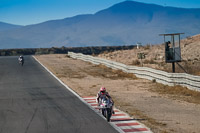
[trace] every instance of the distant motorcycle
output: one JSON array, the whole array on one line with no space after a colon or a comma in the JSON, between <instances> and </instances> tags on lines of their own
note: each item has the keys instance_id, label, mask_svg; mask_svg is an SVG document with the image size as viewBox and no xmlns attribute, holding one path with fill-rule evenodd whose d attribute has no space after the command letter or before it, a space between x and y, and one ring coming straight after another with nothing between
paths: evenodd
<instances>
[{"instance_id":1,"label":"distant motorcycle","mask_svg":"<svg viewBox=\"0 0 200 133\"><path fill-rule=\"evenodd\" d=\"M23 66L24 64L24 59L21 55L18 60L20 65Z\"/></svg>"},{"instance_id":2,"label":"distant motorcycle","mask_svg":"<svg viewBox=\"0 0 200 133\"><path fill-rule=\"evenodd\" d=\"M107 98L105 97L101 99L100 108L100 110L102 114L107 120L109 122L112 115L112 109L113 103L111 103L111 101Z\"/></svg>"}]
</instances>

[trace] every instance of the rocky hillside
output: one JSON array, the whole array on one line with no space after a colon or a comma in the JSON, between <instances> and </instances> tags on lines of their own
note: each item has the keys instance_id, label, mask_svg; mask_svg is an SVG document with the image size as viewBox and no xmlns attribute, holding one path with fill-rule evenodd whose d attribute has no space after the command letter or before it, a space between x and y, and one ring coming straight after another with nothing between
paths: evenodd
<instances>
[{"instance_id":1,"label":"rocky hillside","mask_svg":"<svg viewBox=\"0 0 200 133\"><path fill-rule=\"evenodd\" d=\"M190 61L200 61L200 34L195 36L189 37L188 38L181 41L182 54L182 58L185 60Z\"/></svg>"},{"instance_id":2,"label":"rocky hillside","mask_svg":"<svg viewBox=\"0 0 200 133\"><path fill-rule=\"evenodd\" d=\"M163 43L159 45L154 45L150 46L150 45L143 46L138 49L134 48L130 50L124 50L106 53L105 53L98 55L100 57L119 62L129 65L143 66L148 67L154 68L167 71L170 72L172 71L171 64L169 63L165 63L164 51L165 47ZM191 74L200 75L199 68L200 70L200 34L191 37L187 37L186 39L181 40L181 47L182 63L178 63L185 69L183 70L177 65L176 66L176 72L182 72L186 71ZM144 53L146 58L142 60L142 63L138 58L138 53Z\"/></svg>"}]
</instances>

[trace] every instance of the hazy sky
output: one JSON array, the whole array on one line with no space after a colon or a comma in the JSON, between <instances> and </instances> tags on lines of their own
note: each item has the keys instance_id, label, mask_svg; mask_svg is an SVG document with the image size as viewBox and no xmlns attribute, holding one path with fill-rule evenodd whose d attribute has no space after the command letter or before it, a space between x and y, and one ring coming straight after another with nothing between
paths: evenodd
<instances>
[{"instance_id":1,"label":"hazy sky","mask_svg":"<svg viewBox=\"0 0 200 133\"><path fill-rule=\"evenodd\" d=\"M98 11L109 7L117 3L125 1L123 0L0 0L0 21L13 24L24 25L34 24L46 21L48 20L61 19L68 17L70 17L81 14L92 14ZM148 3L152 3L161 5L166 6L180 7L189 8L200 8L200 0L134 0L139 2Z\"/></svg>"}]
</instances>

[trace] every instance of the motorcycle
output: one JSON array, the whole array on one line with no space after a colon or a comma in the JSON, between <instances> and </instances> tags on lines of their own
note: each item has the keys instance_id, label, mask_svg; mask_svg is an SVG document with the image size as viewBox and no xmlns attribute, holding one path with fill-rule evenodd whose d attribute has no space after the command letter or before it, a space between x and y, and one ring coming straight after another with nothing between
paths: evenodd
<instances>
[{"instance_id":1,"label":"motorcycle","mask_svg":"<svg viewBox=\"0 0 200 133\"><path fill-rule=\"evenodd\" d=\"M19 61L19 63L22 67L24 63L24 60L20 58Z\"/></svg>"},{"instance_id":2,"label":"motorcycle","mask_svg":"<svg viewBox=\"0 0 200 133\"><path fill-rule=\"evenodd\" d=\"M112 115L112 109L113 103L107 98L105 97L101 99L100 108L100 110L102 114L107 120L109 122Z\"/></svg>"}]
</instances>

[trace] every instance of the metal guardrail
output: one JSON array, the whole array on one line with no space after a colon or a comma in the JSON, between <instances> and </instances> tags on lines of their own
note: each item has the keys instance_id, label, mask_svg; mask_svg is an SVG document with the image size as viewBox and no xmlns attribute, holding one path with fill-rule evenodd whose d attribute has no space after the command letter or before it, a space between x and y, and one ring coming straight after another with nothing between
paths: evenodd
<instances>
[{"instance_id":1,"label":"metal guardrail","mask_svg":"<svg viewBox=\"0 0 200 133\"><path fill-rule=\"evenodd\" d=\"M184 73L170 73L154 69L145 67L142 67L130 66L120 63L104 59L87 55L86 55L79 53L68 52L68 55L73 58L78 59L85 61L90 62L94 64L102 64L113 69L119 69L123 71L128 73L132 73L136 75L137 77L146 79L151 80L156 80L156 82L171 86L178 85L184 86L192 90L200 91L200 76L196 76Z\"/></svg>"}]
</instances>

